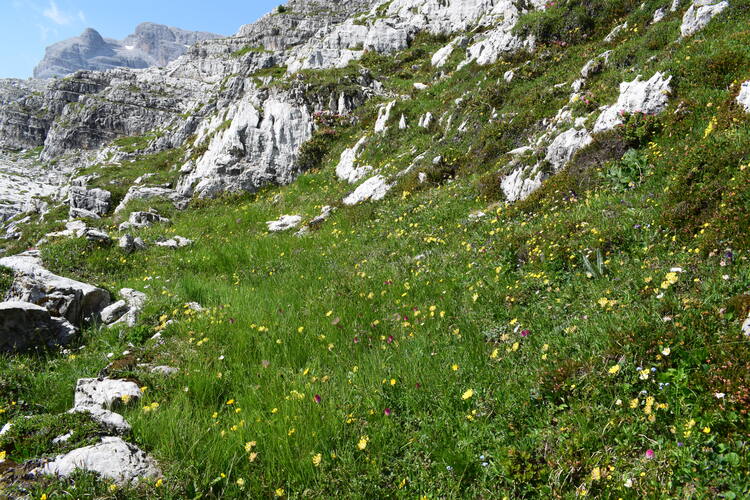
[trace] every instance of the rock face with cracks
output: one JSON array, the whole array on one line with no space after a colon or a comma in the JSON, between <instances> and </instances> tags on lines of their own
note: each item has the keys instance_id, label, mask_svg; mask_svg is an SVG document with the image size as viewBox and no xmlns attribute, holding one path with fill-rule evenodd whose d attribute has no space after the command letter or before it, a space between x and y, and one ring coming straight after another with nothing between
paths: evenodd
<instances>
[{"instance_id":1,"label":"rock face with cracks","mask_svg":"<svg viewBox=\"0 0 750 500\"><path fill-rule=\"evenodd\" d=\"M594 125L594 133L600 132L611 129L623 123L623 114L633 113L656 114L661 113L667 106L671 90L670 83L672 78L657 72L649 80L643 81L638 77L630 82L624 82L620 84L620 94L617 102L603 111Z\"/></svg>"},{"instance_id":2,"label":"rock face with cracks","mask_svg":"<svg viewBox=\"0 0 750 500\"><path fill-rule=\"evenodd\" d=\"M40 306L26 302L12 301L0 303L0 353L11 354L28 351L39 348L48 348L62 346L72 341L76 334L76 329L67 321L61 318L53 318L47 310Z\"/></svg>"},{"instance_id":3,"label":"rock face with cracks","mask_svg":"<svg viewBox=\"0 0 750 500\"><path fill-rule=\"evenodd\" d=\"M11 269L16 275L7 297L10 300L27 302L41 306L48 310L52 316L64 318L74 324L79 324L97 314L111 302L107 291L85 283L55 275L43 267L40 259L35 254L22 254L17 256L0 259L0 265Z\"/></svg>"},{"instance_id":4,"label":"rock face with cracks","mask_svg":"<svg viewBox=\"0 0 750 500\"><path fill-rule=\"evenodd\" d=\"M68 477L76 471L85 471L98 473L102 477L120 485L137 482L138 480L159 477L161 473L155 461L138 447L126 442L118 437L106 437L98 444L77 449L67 454L59 456L33 471L33 475L52 475L60 477Z\"/></svg>"}]
</instances>

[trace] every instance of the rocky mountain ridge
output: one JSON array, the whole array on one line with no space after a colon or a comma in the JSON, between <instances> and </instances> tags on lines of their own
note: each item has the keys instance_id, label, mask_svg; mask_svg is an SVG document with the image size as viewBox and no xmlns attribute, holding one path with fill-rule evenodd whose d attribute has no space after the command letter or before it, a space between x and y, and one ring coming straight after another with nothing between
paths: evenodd
<instances>
[{"instance_id":1,"label":"rocky mountain ridge","mask_svg":"<svg viewBox=\"0 0 750 500\"><path fill-rule=\"evenodd\" d=\"M223 306L207 312L193 296L217 298L196 281L165 282L159 293L151 284L170 271L199 268L231 286L271 292L269 284L295 260L320 255L356 239L360 227L372 231L360 258L344 256L356 279L372 279L363 269L371 259L406 271L392 302L382 306L391 319L360 318L378 299L373 282L364 290L335 289L334 300L363 299L352 319L355 335L332 342L340 320L326 305L317 339L327 354L345 344L381 351L419 341L418 328L444 315L431 296L421 307L406 302L414 281L442 272L440 265L425 267L423 261L441 257L446 268L465 254L471 255L455 286L468 296L461 311L439 330L452 333L447 348L475 333L483 361L498 364L518 351L532 332L509 315L497 329L465 334L455 324L469 316L488 289L496 292L498 316L524 300L529 310L546 300L547 310L569 302L601 282L600 296L581 308L576 322L621 309L611 289L627 279L608 279L616 257L610 253L622 240L601 232L613 231L615 216L634 213L639 199L628 194L646 182L663 153L654 140L666 120L675 125L719 104L724 111L693 127L704 140L745 120L750 107L750 81L723 81L725 68L744 78L743 55L727 49L707 77L717 82L699 106L687 89L695 77L670 55L693 43L709 45L700 35L719 15L745 16L726 1L552 3L534 0L365 0L350 2L293 0L231 37L199 41L164 68L85 70L54 81L0 81L0 147L10 151L0 158L2 213L7 249L42 248L0 260L13 273L4 310L13 325L30 325L46 333L38 348L74 343L82 331L120 331L130 345L94 379L79 379L71 412L91 414L99 440L25 466L30 473L69 477L77 468L95 472L122 487L163 474L153 458L124 440L133 428L123 415L143 421L160 407L156 400L130 411L127 404L148 394L125 377L153 374L148 349L178 358L180 348L195 357L214 339L192 327L193 315L205 312L211 325L237 320L223 317ZM43 267L42 255L55 265L99 276L113 268L126 281L113 304L108 291L63 278ZM631 294L659 302L691 269L672 264L660 285L645 275ZM603 191L611 195L616 208L597 209L598 229L584 217L572 223L555 219L561 210L585 210ZM468 426L495 412L470 405L480 396L467 385L460 392L459 420ZM626 225L635 250L647 252L670 233L640 236L647 224L634 216ZM585 249L543 243L544 234L564 228L587 239ZM281 399L318 409L326 394L309 398L284 384ZM522 230L537 215L544 222L519 246L498 235ZM216 227L198 229L183 221L215 206ZM602 468L577 476L579 494L600 486ZM657 302L652 311L657 325L671 325L681 302L669 309ZM284 316L286 302L268 303L272 318L282 317L282 330L306 331ZM217 388L231 377L223 354L211 356ZM460 214L439 212L447 221L422 215L440 210L427 193L447 204L462 200ZM205 403L234 411L235 398L220 390ZM625 355L602 354L613 378L625 363ZM261 374L282 342L279 333L262 354ZM306 358L277 379L301 377L307 385ZM546 327L562 338L571 338L580 327L573 325ZM564 280L581 278L573 292L554 302ZM726 267L736 256L726 242L727 250L709 250ZM141 313L149 302L172 312L146 313L148 326L141 330ZM578 365L545 374L546 379L583 373ZM377 412L390 417L399 395L393 392ZM441 370L463 378L462 366L445 358ZM376 378L386 390L401 390L401 378ZM254 468L256 440L239 443ZM7 352L34 350L25 337L17 350L10 339L2 344ZM132 271L133 262L153 258L154 271ZM376 280L383 298L395 282L385 274ZM354 441L360 457L371 440L364 430ZM641 254L639 264L645 274L662 271ZM325 458L312 449L305 462L317 468ZM294 251L290 260L285 248L259 242L275 237ZM547 393L523 390L532 407ZM654 372L639 366L632 379L646 381ZM192 302L172 304L173 289L186 294ZM552 356L548 343L541 343L533 359ZM464 279L480 260L487 266L480 276ZM649 188L652 192L638 194L646 207L661 190ZM670 360L671 348L659 345L657 361ZM311 273L320 282L326 265L316 261ZM256 420L272 419L283 403L277 403ZM568 408L556 398L550 406L555 416ZM240 496L246 479L225 485ZM700 209L680 200L678 215ZM417 244L390 251L414 233ZM211 256L192 250L211 240ZM220 433L243 432L244 419ZM185 384L186 399L205 389ZM470 244L464 235L480 225L482 230ZM388 334L373 333L381 321L388 322ZM185 338L161 338L172 327ZM283 439L297 432L284 420ZM102 457L111 452L119 457L112 466ZM424 346L433 358L441 353L428 342ZM82 246L91 263L81 261L76 253ZM359 364L341 379L354 380ZM696 240L711 224L694 228ZM650 402L646 416L663 409ZM493 284L518 271L495 291ZM453 465L439 467L450 479ZM505 210L515 219L503 227ZM250 330L269 331L254 321ZM301 281L309 270L294 270ZM440 248L460 241L449 253ZM89 292L97 298L81 306ZM553 467L542 460L533 467ZM116 402L124 415L111 411Z\"/></svg>"},{"instance_id":2,"label":"rocky mountain ridge","mask_svg":"<svg viewBox=\"0 0 750 500\"><path fill-rule=\"evenodd\" d=\"M121 41L103 38L95 29L88 28L79 36L64 40L47 47L44 58L34 69L34 78L45 79L66 76L80 70L89 70L100 71L121 67L138 69L154 66L164 66L184 54L189 47L199 41L218 38L223 36L206 32L195 32L148 22L138 24L134 32Z\"/></svg>"}]
</instances>

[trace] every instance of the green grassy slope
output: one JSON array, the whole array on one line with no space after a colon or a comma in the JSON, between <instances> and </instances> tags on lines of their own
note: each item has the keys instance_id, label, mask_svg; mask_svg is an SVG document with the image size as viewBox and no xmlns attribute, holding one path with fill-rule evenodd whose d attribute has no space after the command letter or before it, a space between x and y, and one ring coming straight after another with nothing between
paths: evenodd
<instances>
[{"instance_id":1,"label":"green grassy slope","mask_svg":"<svg viewBox=\"0 0 750 500\"><path fill-rule=\"evenodd\" d=\"M377 101L359 109L360 125L334 127L322 164L289 186L197 204L183 213L160 207L173 224L142 230L145 239L178 234L195 240L194 246L177 251L155 248L131 255L80 240L57 241L43 248L45 262L54 270L116 290L126 285L149 293L148 308L136 329L87 329L79 350L60 356L0 358L0 422L27 414L55 414L70 408L76 378L93 375L127 349L146 361L179 367L174 377L152 375L128 364L111 376L132 377L146 388L145 399L122 411L133 427L131 439L159 459L165 479L122 491L83 475L68 483L46 481L29 485L33 497L130 497L565 498L747 497L750 493L747 412L750 405L750 346L739 330L750 309L750 223L750 118L734 102L741 82L750 78L750 2L738 1L694 38L678 43L680 15L650 26L649 8L626 16L632 29L612 47L600 38L624 18L616 9L589 28L566 3L527 25L550 41L535 54L485 68L468 66L420 93L411 84L431 79L430 56L444 41L422 38L396 59L369 56L362 62L392 90L414 94L393 108L413 125L404 132L393 126L381 140L370 141L359 161L396 173L423 151L426 159L381 202L346 208L337 203L352 189L334 177L339 153L373 125ZM493 181L508 168L504 152L524 144L543 117L552 117L568 100L570 90L553 85L574 80L585 62L609 47L614 51L608 67L588 82L588 97L597 105L614 103L620 81L662 70L675 77L668 110L648 124L633 116L625 127L603 135L526 201L506 206ZM266 233L265 222L287 213L315 217L323 205L340 206L331 218L308 236ZM31 433L0 443L14 462L47 453ZM467 133L413 126L425 111L455 113L454 123L467 122ZM306 75L310 82L328 86L358 67ZM520 67L515 81L505 84L503 72ZM494 110L517 118L487 122ZM184 306L193 300L208 308L197 314ZM439 169L430 165L437 154L446 159ZM418 183L417 172L428 172L428 183ZM581 117L592 111L582 105L574 110ZM158 330L165 342L148 340Z\"/></svg>"}]
</instances>

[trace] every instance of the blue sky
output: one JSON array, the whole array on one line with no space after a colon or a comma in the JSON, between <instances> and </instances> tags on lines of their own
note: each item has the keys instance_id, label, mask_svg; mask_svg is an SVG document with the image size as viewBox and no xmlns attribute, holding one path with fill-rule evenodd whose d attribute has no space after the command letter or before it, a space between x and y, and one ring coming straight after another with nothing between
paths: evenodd
<instances>
[{"instance_id":1,"label":"blue sky","mask_svg":"<svg viewBox=\"0 0 750 500\"><path fill-rule=\"evenodd\" d=\"M93 27L106 38L122 39L132 32L139 22L149 21L191 30L207 31L227 35L234 34L242 24L249 24L284 1L281 0L51 0L0 0L0 78L26 78L31 76L34 67L43 57L45 47L63 39L78 35L87 27Z\"/></svg>"}]
</instances>

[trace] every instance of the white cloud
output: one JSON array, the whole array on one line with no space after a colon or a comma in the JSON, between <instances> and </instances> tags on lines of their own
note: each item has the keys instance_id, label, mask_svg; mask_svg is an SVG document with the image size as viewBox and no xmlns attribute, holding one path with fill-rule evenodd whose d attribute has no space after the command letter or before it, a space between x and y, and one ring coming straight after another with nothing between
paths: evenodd
<instances>
[{"instance_id":1,"label":"white cloud","mask_svg":"<svg viewBox=\"0 0 750 500\"><path fill-rule=\"evenodd\" d=\"M65 25L69 24L74 20L74 16L60 10L54 0L50 0L49 6L42 11L43 15L55 23L59 25Z\"/></svg>"},{"instance_id":2,"label":"white cloud","mask_svg":"<svg viewBox=\"0 0 750 500\"><path fill-rule=\"evenodd\" d=\"M82 23L86 23L86 17L84 13L84 12L79 10L78 15L78 17Z\"/></svg>"}]
</instances>

